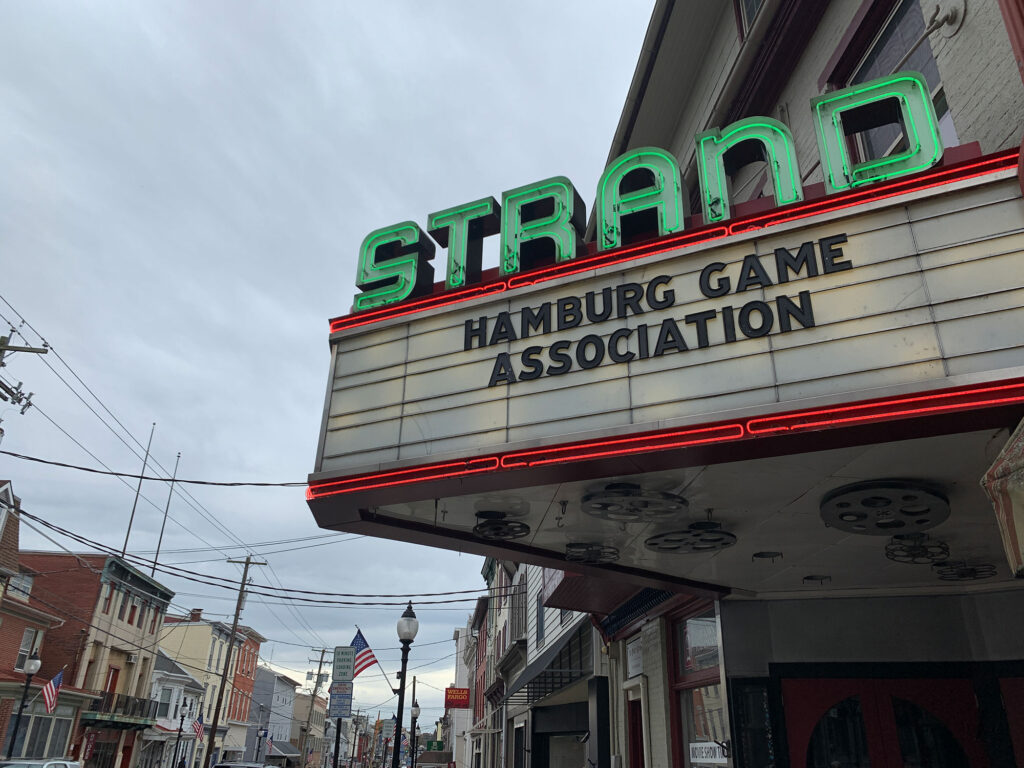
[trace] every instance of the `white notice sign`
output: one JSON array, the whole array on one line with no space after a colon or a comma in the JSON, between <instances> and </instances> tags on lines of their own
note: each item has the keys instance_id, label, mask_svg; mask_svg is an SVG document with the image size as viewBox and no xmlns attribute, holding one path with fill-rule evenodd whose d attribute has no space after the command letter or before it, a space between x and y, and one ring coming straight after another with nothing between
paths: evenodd
<instances>
[{"instance_id":1,"label":"white notice sign","mask_svg":"<svg viewBox=\"0 0 1024 768\"><path fill-rule=\"evenodd\" d=\"M626 646L627 656L626 663L628 679L643 673L642 637L639 635L627 642Z\"/></svg>"},{"instance_id":2,"label":"white notice sign","mask_svg":"<svg viewBox=\"0 0 1024 768\"><path fill-rule=\"evenodd\" d=\"M700 765L725 765L729 763L723 747L716 742L705 742L689 743L689 750L690 762L692 766Z\"/></svg>"},{"instance_id":3,"label":"white notice sign","mask_svg":"<svg viewBox=\"0 0 1024 768\"><path fill-rule=\"evenodd\" d=\"M353 679L355 653L355 648L351 646L337 646L334 651L332 681L343 681L347 682Z\"/></svg>"}]
</instances>

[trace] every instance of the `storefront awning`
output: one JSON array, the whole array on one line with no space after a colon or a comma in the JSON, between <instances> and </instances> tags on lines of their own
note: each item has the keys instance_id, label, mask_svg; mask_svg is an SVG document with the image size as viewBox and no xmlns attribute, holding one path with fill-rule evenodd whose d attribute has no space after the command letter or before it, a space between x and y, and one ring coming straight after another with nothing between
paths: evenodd
<instances>
[{"instance_id":1,"label":"storefront awning","mask_svg":"<svg viewBox=\"0 0 1024 768\"><path fill-rule=\"evenodd\" d=\"M274 742L269 756L274 757L294 757L300 754L297 748L296 748L287 742L280 743L278 742Z\"/></svg>"},{"instance_id":2,"label":"storefront awning","mask_svg":"<svg viewBox=\"0 0 1024 768\"><path fill-rule=\"evenodd\" d=\"M591 674L592 668L589 616L578 619L575 626L564 634L525 668L509 688L505 700L505 704L529 705Z\"/></svg>"}]
</instances>

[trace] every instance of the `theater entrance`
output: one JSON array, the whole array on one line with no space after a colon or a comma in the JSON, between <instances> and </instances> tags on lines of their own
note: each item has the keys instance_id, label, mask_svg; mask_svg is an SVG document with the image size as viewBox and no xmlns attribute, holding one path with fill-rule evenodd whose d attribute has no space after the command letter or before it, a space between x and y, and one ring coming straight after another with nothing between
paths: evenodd
<instances>
[{"instance_id":1,"label":"theater entrance","mask_svg":"<svg viewBox=\"0 0 1024 768\"><path fill-rule=\"evenodd\" d=\"M799 768L986 768L989 764L974 686L971 679L833 679L808 678L781 680L791 767Z\"/></svg>"}]
</instances>

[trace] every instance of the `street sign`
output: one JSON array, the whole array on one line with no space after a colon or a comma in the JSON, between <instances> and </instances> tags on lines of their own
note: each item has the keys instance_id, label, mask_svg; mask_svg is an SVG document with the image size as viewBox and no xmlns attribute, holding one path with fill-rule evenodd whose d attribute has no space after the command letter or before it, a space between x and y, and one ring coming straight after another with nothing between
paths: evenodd
<instances>
[{"instance_id":1,"label":"street sign","mask_svg":"<svg viewBox=\"0 0 1024 768\"><path fill-rule=\"evenodd\" d=\"M355 654L355 648L352 646L339 646L334 649L333 666L333 672L332 677L334 681L351 681L353 677Z\"/></svg>"},{"instance_id":2,"label":"street sign","mask_svg":"<svg viewBox=\"0 0 1024 768\"><path fill-rule=\"evenodd\" d=\"M328 717L334 719L351 717L352 711L352 693L347 694L332 694L330 697Z\"/></svg>"},{"instance_id":3,"label":"street sign","mask_svg":"<svg viewBox=\"0 0 1024 768\"><path fill-rule=\"evenodd\" d=\"M428 740L426 743L426 751L444 751L444 742L439 740L437 741L432 741Z\"/></svg>"},{"instance_id":4,"label":"street sign","mask_svg":"<svg viewBox=\"0 0 1024 768\"><path fill-rule=\"evenodd\" d=\"M329 691L330 694L344 694L353 695L353 683L350 681L335 681L330 684Z\"/></svg>"}]
</instances>

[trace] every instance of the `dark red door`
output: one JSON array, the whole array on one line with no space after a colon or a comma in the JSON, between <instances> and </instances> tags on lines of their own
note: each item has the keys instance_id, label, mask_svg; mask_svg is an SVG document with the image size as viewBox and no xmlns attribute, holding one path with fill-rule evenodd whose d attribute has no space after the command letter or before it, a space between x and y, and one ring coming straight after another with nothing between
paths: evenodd
<instances>
[{"instance_id":1,"label":"dark red door","mask_svg":"<svg viewBox=\"0 0 1024 768\"><path fill-rule=\"evenodd\" d=\"M783 679L782 684L783 702L792 768L984 768L988 766L986 752L979 738L979 718L973 686L967 679Z\"/></svg>"},{"instance_id":2,"label":"dark red door","mask_svg":"<svg viewBox=\"0 0 1024 768\"><path fill-rule=\"evenodd\" d=\"M644 744L642 710L641 701L637 699L628 701L628 726L629 768L644 768Z\"/></svg>"}]
</instances>

